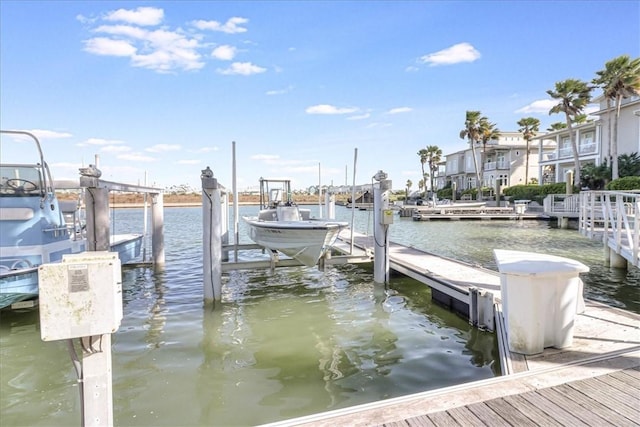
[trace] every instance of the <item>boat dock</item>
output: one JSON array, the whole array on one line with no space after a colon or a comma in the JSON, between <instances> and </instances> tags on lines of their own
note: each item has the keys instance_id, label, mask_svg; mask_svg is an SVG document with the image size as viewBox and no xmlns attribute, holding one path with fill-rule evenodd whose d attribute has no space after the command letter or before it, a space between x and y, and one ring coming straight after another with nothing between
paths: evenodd
<instances>
[{"instance_id":1,"label":"boat dock","mask_svg":"<svg viewBox=\"0 0 640 427\"><path fill-rule=\"evenodd\" d=\"M470 207L466 206L445 205L433 207L419 206L403 207L400 213L400 217L411 217L416 221L447 220L509 220L532 219L540 219L540 215L534 212L528 212L523 209L519 210L512 207L485 206Z\"/></svg>"},{"instance_id":2,"label":"boat dock","mask_svg":"<svg viewBox=\"0 0 640 427\"><path fill-rule=\"evenodd\" d=\"M576 315L572 346L561 349L547 347L542 353L528 356L509 352L500 297L500 274L483 268L426 253L415 248L390 243L390 268L412 277L430 286L437 300L445 303L463 315L466 310L472 322L475 310L482 312L482 305L477 302L484 297L496 299L490 311L498 338L503 376L489 379L274 423L269 426L329 426L340 425L363 426L520 425L640 425L640 316L592 301L585 301L584 311ZM354 234L354 251L365 253L372 247L371 237ZM337 247L340 252L349 251L349 232L343 232ZM481 327L481 319L476 319Z\"/></svg>"}]
</instances>

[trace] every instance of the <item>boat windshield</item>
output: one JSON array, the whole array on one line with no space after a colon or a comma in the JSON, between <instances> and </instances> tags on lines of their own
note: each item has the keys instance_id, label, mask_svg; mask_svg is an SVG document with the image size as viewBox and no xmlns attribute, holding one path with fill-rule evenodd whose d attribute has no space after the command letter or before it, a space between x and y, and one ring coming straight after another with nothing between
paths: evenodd
<instances>
[{"instance_id":1,"label":"boat windshield","mask_svg":"<svg viewBox=\"0 0 640 427\"><path fill-rule=\"evenodd\" d=\"M43 188L41 169L39 165L2 165L0 168L0 196L38 196L42 194Z\"/></svg>"}]
</instances>

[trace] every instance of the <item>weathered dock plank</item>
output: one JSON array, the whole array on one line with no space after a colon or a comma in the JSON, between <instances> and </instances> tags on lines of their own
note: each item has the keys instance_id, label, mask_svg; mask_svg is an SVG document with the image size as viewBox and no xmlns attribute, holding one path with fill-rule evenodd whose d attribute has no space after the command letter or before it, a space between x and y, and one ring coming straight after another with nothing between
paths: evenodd
<instances>
[{"instance_id":1,"label":"weathered dock plank","mask_svg":"<svg viewBox=\"0 0 640 427\"><path fill-rule=\"evenodd\" d=\"M580 420L556 402L549 400L546 398L536 390L531 392L520 394L521 397L535 407L541 410L550 417L562 425L577 425L581 424Z\"/></svg>"},{"instance_id":2,"label":"weathered dock plank","mask_svg":"<svg viewBox=\"0 0 640 427\"><path fill-rule=\"evenodd\" d=\"M483 402L503 419L512 426L527 427L536 427L539 425L526 416L515 407L503 398L497 398Z\"/></svg>"},{"instance_id":3,"label":"weathered dock plank","mask_svg":"<svg viewBox=\"0 0 640 427\"><path fill-rule=\"evenodd\" d=\"M608 387L605 383L599 382L594 379L588 379L575 383L569 383L568 386L590 397L591 399L599 402L606 406L609 410L618 414L626 418L630 421L640 422L640 408L634 407L627 404L628 400L628 396L612 387Z\"/></svg>"},{"instance_id":4,"label":"weathered dock plank","mask_svg":"<svg viewBox=\"0 0 640 427\"><path fill-rule=\"evenodd\" d=\"M615 425L607 420L606 415L600 416L599 411L595 408L591 407L587 404L583 406L575 400L573 400L566 394L559 392L557 387L551 388L542 389L538 391L540 395L557 404L568 411L586 425L596 427L602 427Z\"/></svg>"},{"instance_id":5,"label":"weathered dock plank","mask_svg":"<svg viewBox=\"0 0 640 427\"><path fill-rule=\"evenodd\" d=\"M561 426L562 424L557 421L541 409L531 403L523 397L523 395L516 394L514 395L504 397L504 400L528 418L534 420L537 425L554 426Z\"/></svg>"},{"instance_id":6,"label":"weathered dock plank","mask_svg":"<svg viewBox=\"0 0 640 427\"><path fill-rule=\"evenodd\" d=\"M565 384L553 388L553 390L562 395L567 397L586 409L590 413L595 415L602 419L607 420L617 426L619 426L627 424L629 420L617 413L598 401L593 399L570 385Z\"/></svg>"},{"instance_id":7,"label":"weathered dock plank","mask_svg":"<svg viewBox=\"0 0 640 427\"><path fill-rule=\"evenodd\" d=\"M497 427L509 427L510 425L507 421L500 416L500 413L498 413L488 406L483 402L472 404L467 406L470 412L471 412L486 425L496 426Z\"/></svg>"},{"instance_id":8,"label":"weathered dock plank","mask_svg":"<svg viewBox=\"0 0 640 427\"><path fill-rule=\"evenodd\" d=\"M426 415L436 426L443 427L458 427L460 426L452 416L447 412L445 411L437 413Z\"/></svg>"}]
</instances>

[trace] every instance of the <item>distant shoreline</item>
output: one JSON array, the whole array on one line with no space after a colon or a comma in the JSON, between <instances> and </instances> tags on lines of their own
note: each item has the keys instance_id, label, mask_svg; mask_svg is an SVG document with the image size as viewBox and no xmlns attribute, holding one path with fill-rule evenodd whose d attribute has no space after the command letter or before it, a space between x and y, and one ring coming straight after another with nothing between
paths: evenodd
<instances>
[{"instance_id":1,"label":"distant shoreline","mask_svg":"<svg viewBox=\"0 0 640 427\"><path fill-rule=\"evenodd\" d=\"M163 203L163 208L172 207L197 207L202 206L202 202L170 202L168 203ZM139 203L133 202L131 203L114 203L110 204L110 207L119 209L122 208L143 208L145 203ZM239 202L239 205L257 205L260 203L250 202ZM151 203L147 203L147 206L150 207Z\"/></svg>"}]
</instances>

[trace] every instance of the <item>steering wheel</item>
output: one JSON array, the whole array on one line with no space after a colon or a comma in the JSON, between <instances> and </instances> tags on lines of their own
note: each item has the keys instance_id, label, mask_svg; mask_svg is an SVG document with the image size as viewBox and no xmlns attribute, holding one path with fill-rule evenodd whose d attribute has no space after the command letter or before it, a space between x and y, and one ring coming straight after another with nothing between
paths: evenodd
<instances>
[{"instance_id":1,"label":"steering wheel","mask_svg":"<svg viewBox=\"0 0 640 427\"><path fill-rule=\"evenodd\" d=\"M20 190L29 192L37 189L39 187L31 181L24 179L16 178L6 180L5 184L10 188L15 191Z\"/></svg>"}]
</instances>

